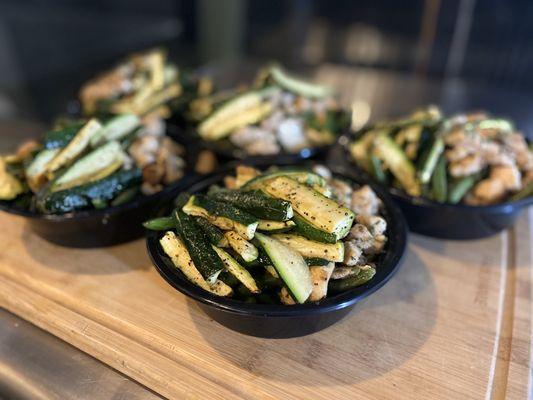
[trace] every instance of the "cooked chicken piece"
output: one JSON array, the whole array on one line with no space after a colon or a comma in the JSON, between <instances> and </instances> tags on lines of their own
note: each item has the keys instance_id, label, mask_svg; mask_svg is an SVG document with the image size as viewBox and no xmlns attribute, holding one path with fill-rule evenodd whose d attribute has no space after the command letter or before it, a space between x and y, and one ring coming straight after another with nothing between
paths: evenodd
<instances>
[{"instance_id":1,"label":"cooked chicken piece","mask_svg":"<svg viewBox=\"0 0 533 400\"><path fill-rule=\"evenodd\" d=\"M284 116L283 112L279 111L274 111L271 115L266 118L261 122L260 127L265 130L272 132L275 132L278 128L279 124L280 124L284 117Z\"/></svg>"},{"instance_id":2,"label":"cooked chicken piece","mask_svg":"<svg viewBox=\"0 0 533 400\"><path fill-rule=\"evenodd\" d=\"M275 135L271 132L257 127L248 126L238 130L230 135L230 140L234 145L243 149L251 155L264 155L279 153L279 145L277 144Z\"/></svg>"},{"instance_id":3,"label":"cooked chicken piece","mask_svg":"<svg viewBox=\"0 0 533 400\"><path fill-rule=\"evenodd\" d=\"M163 179L165 173L164 166L159 163L155 162L150 164L143 167L142 170L143 182L153 185L159 184Z\"/></svg>"},{"instance_id":4,"label":"cooked chicken piece","mask_svg":"<svg viewBox=\"0 0 533 400\"><path fill-rule=\"evenodd\" d=\"M313 168L313 172L326 179L326 180L330 180L332 178L332 174L331 172L326 166L322 165L318 164L320 165L315 165Z\"/></svg>"},{"instance_id":5,"label":"cooked chicken piece","mask_svg":"<svg viewBox=\"0 0 533 400\"><path fill-rule=\"evenodd\" d=\"M217 159L215 155L212 151L204 150L199 153L197 162L195 167L195 171L200 174L207 174L213 172L216 168L218 163Z\"/></svg>"},{"instance_id":6,"label":"cooked chicken piece","mask_svg":"<svg viewBox=\"0 0 533 400\"><path fill-rule=\"evenodd\" d=\"M527 172L527 173L523 175L522 183L522 187L526 186L527 185L532 182L533 182L533 169L532 169Z\"/></svg>"},{"instance_id":7,"label":"cooked chicken piece","mask_svg":"<svg viewBox=\"0 0 533 400\"><path fill-rule=\"evenodd\" d=\"M327 296L328 283L334 268L335 263L332 262L325 266L310 266L310 271L313 287L312 285L312 290L307 301L318 301Z\"/></svg>"},{"instance_id":8,"label":"cooked chicken piece","mask_svg":"<svg viewBox=\"0 0 533 400\"><path fill-rule=\"evenodd\" d=\"M280 292L280 299L283 304L288 305L295 305L296 303L295 301L289 293L288 289L285 287L283 287Z\"/></svg>"},{"instance_id":9,"label":"cooked chicken piece","mask_svg":"<svg viewBox=\"0 0 533 400\"><path fill-rule=\"evenodd\" d=\"M454 146L459 145L465 141L467 136L466 132L461 128L463 127L455 127L448 133L444 136L445 145L446 144L450 146Z\"/></svg>"},{"instance_id":10,"label":"cooked chicken piece","mask_svg":"<svg viewBox=\"0 0 533 400\"><path fill-rule=\"evenodd\" d=\"M358 267L335 267L330 278L335 280L347 278L351 276L356 275L360 272L360 268Z\"/></svg>"},{"instance_id":11,"label":"cooked chicken piece","mask_svg":"<svg viewBox=\"0 0 533 400\"><path fill-rule=\"evenodd\" d=\"M501 181L503 185L506 190L519 190L521 187L521 174L519 170L516 166L495 166L497 167L492 167L489 179L493 180L497 180Z\"/></svg>"},{"instance_id":12,"label":"cooked chicken piece","mask_svg":"<svg viewBox=\"0 0 533 400\"><path fill-rule=\"evenodd\" d=\"M533 152L530 151L524 136L518 133L512 133L504 136L504 145L508 150L514 157L519 167L523 170L529 170L533 169Z\"/></svg>"},{"instance_id":13,"label":"cooked chicken piece","mask_svg":"<svg viewBox=\"0 0 533 400\"><path fill-rule=\"evenodd\" d=\"M259 141L250 144L244 147L245 151L250 155L274 155L280 153L280 146L274 141L265 141L263 142Z\"/></svg>"},{"instance_id":14,"label":"cooked chicken piece","mask_svg":"<svg viewBox=\"0 0 533 400\"><path fill-rule=\"evenodd\" d=\"M277 131L277 138L279 142L286 151L290 153L295 153L309 146L309 143L306 137L302 120L297 118L289 118L281 121L278 126Z\"/></svg>"},{"instance_id":15,"label":"cooked chicken piece","mask_svg":"<svg viewBox=\"0 0 533 400\"><path fill-rule=\"evenodd\" d=\"M351 185L341 180L335 179L331 179L329 182L329 186L331 189L333 197L342 205L349 208L351 204L352 198L352 194L353 190Z\"/></svg>"},{"instance_id":16,"label":"cooked chicken piece","mask_svg":"<svg viewBox=\"0 0 533 400\"><path fill-rule=\"evenodd\" d=\"M449 167L450 174L455 177L462 177L471 175L478 172L482 170L484 166L483 158L478 154L472 154L464 158L459 161L451 163Z\"/></svg>"},{"instance_id":17,"label":"cooked chicken piece","mask_svg":"<svg viewBox=\"0 0 533 400\"><path fill-rule=\"evenodd\" d=\"M223 182L224 180L224 184L227 189L237 189L238 187L236 178L232 176L225 176Z\"/></svg>"},{"instance_id":18,"label":"cooked chicken piece","mask_svg":"<svg viewBox=\"0 0 533 400\"><path fill-rule=\"evenodd\" d=\"M154 194L162 190L163 188L164 187L160 184L156 184L154 185L148 182L143 182L141 186L141 192L145 195L149 195Z\"/></svg>"},{"instance_id":19,"label":"cooked chicken piece","mask_svg":"<svg viewBox=\"0 0 533 400\"><path fill-rule=\"evenodd\" d=\"M185 161L180 157L175 155L171 155L165 159L164 164L165 162L164 169L165 171L163 179L163 183L167 185L178 180L182 178L184 174Z\"/></svg>"},{"instance_id":20,"label":"cooked chicken piece","mask_svg":"<svg viewBox=\"0 0 533 400\"><path fill-rule=\"evenodd\" d=\"M236 184L237 188L241 187L245 184L250 180L258 176L261 172L257 169L249 166L243 165L238 165L236 168Z\"/></svg>"},{"instance_id":21,"label":"cooked chicken piece","mask_svg":"<svg viewBox=\"0 0 533 400\"><path fill-rule=\"evenodd\" d=\"M22 184L16 177L12 175L7 171L7 167L6 163L2 157L0 157L0 200L10 200L14 199L19 195L25 191Z\"/></svg>"},{"instance_id":22,"label":"cooked chicken piece","mask_svg":"<svg viewBox=\"0 0 533 400\"><path fill-rule=\"evenodd\" d=\"M362 250L358 247L356 242L354 241L348 241L344 243L344 264L348 266L354 266L358 264L360 256L362 255Z\"/></svg>"},{"instance_id":23,"label":"cooked chicken piece","mask_svg":"<svg viewBox=\"0 0 533 400\"><path fill-rule=\"evenodd\" d=\"M387 237L384 235L376 235L372 244L372 245L365 249L364 252L365 254L372 255L378 254L382 252L385 246L387 241Z\"/></svg>"},{"instance_id":24,"label":"cooked chicken piece","mask_svg":"<svg viewBox=\"0 0 533 400\"><path fill-rule=\"evenodd\" d=\"M313 104L314 105L312 100L306 97L300 96L299 96L295 99L294 103L294 107L296 112L298 113L302 113L308 111L309 111L313 108Z\"/></svg>"},{"instance_id":25,"label":"cooked chicken piece","mask_svg":"<svg viewBox=\"0 0 533 400\"><path fill-rule=\"evenodd\" d=\"M145 135L135 140L131 145L128 151L139 167L142 168L150 164L155 163L156 159L156 155L160 145L158 138L152 135Z\"/></svg>"},{"instance_id":26,"label":"cooked chicken piece","mask_svg":"<svg viewBox=\"0 0 533 400\"><path fill-rule=\"evenodd\" d=\"M116 68L109 72L101 75L88 82L81 88L80 95L81 102L85 110L90 113L94 112L96 104L99 100L116 97L122 94L129 92L132 88L131 82L128 79L132 72L131 66L126 65L122 67Z\"/></svg>"},{"instance_id":27,"label":"cooked chicken piece","mask_svg":"<svg viewBox=\"0 0 533 400\"><path fill-rule=\"evenodd\" d=\"M506 192L505 185L500 180L496 179L492 179L488 178L481 181L473 188L473 193L480 202L482 204L488 204L496 202L503 198Z\"/></svg>"},{"instance_id":28,"label":"cooked chicken piece","mask_svg":"<svg viewBox=\"0 0 533 400\"><path fill-rule=\"evenodd\" d=\"M387 223L383 217L377 216L373 216L365 214L357 214L356 217L356 221L361 224L365 225L369 230L373 236L384 234L387 227Z\"/></svg>"},{"instance_id":29,"label":"cooked chicken piece","mask_svg":"<svg viewBox=\"0 0 533 400\"><path fill-rule=\"evenodd\" d=\"M359 248L363 250L370 248L373 244L374 238L370 232L367 227L361 224L357 223L351 229L348 235L348 240L353 243Z\"/></svg>"},{"instance_id":30,"label":"cooked chicken piece","mask_svg":"<svg viewBox=\"0 0 533 400\"><path fill-rule=\"evenodd\" d=\"M350 205L351 209L357 214L375 215L378 211L380 204L379 199L371 188L367 185L366 185L357 190L353 191L351 200Z\"/></svg>"}]
</instances>

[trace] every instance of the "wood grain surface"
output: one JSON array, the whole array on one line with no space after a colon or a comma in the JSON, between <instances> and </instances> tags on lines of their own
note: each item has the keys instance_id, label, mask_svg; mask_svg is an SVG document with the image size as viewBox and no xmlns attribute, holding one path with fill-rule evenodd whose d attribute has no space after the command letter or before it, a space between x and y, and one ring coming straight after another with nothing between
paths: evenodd
<instances>
[{"instance_id":1,"label":"wood grain surface","mask_svg":"<svg viewBox=\"0 0 533 400\"><path fill-rule=\"evenodd\" d=\"M143 240L106 249L90 250L65 249L50 244L33 234L22 219L6 215L0 215L0 305L81 349L166 397L174 399L430 399L525 399L530 389L532 302L532 215L525 215L513 229L488 239L464 242L442 241L411 235L408 255L399 273L383 288L361 304L341 322L325 330L303 338L279 340L253 338L226 329L204 315L196 305L167 285L152 267Z\"/></svg>"}]
</instances>

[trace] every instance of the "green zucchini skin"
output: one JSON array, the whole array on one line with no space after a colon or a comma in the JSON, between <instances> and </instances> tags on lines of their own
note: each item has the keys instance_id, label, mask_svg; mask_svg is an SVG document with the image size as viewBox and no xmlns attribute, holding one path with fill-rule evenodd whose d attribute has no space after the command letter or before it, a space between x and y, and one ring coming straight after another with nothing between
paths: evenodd
<instances>
[{"instance_id":1,"label":"green zucchini skin","mask_svg":"<svg viewBox=\"0 0 533 400\"><path fill-rule=\"evenodd\" d=\"M93 207L93 201L110 201L125 190L134 186L140 185L142 181L142 175L140 169L132 169L128 170L121 170L103 179L76 187L56 192L45 192L41 195L37 196L36 203L37 209L43 213L60 214L81 210Z\"/></svg>"},{"instance_id":2,"label":"green zucchini skin","mask_svg":"<svg viewBox=\"0 0 533 400\"><path fill-rule=\"evenodd\" d=\"M146 229L158 231L165 231L170 230L175 228L175 222L174 217L171 216L167 217L161 217L152 219L144 222L143 225Z\"/></svg>"},{"instance_id":3,"label":"green zucchini skin","mask_svg":"<svg viewBox=\"0 0 533 400\"><path fill-rule=\"evenodd\" d=\"M293 231L311 240L333 244L337 242L337 238L335 234L326 232L319 229L315 227L310 224L302 217L295 213L293 217L293 220L296 224Z\"/></svg>"},{"instance_id":4,"label":"green zucchini skin","mask_svg":"<svg viewBox=\"0 0 533 400\"><path fill-rule=\"evenodd\" d=\"M284 221L290 219L293 214L292 208L290 202L269 197L259 190L245 191L236 191L222 190L210 196L216 200L230 203L240 208L261 219L266 219L278 221Z\"/></svg>"},{"instance_id":5,"label":"green zucchini skin","mask_svg":"<svg viewBox=\"0 0 533 400\"><path fill-rule=\"evenodd\" d=\"M361 270L358 274L344 279L334 280L330 280L328 286L328 292L337 293L345 291L352 288L360 286L369 281L373 278L376 272L375 268L370 268L365 270Z\"/></svg>"},{"instance_id":6,"label":"green zucchini skin","mask_svg":"<svg viewBox=\"0 0 533 400\"><path fill-rule=\"evenodd\" d=\"M322 258L318 258L314 257L316 258L304 258L308 266L324 266L328 265L331 261Z\"/></svg>"},{"instance_id":7,"label":"green zucchini skin","mask_svg":"<svg viewBox=\"0 0 533 400\"><path fill-rule=\"evenodd\" d=\"M84 124L85 123L75 123L61 129L50 131L45 134L43 140L43 147L49 150L53 149L62 148L66 146L74 137Z\"/></svg>"},{"instance_id":8,"label":"green zucchini skin","mask_svg":"<svg viewBox=\"0 0 533 400\"><path fill-rule=\"evenodd\" d=\"M194 198L194 204L207 210L209 214L219 217L225 217L246 226L259 222L257 218L245 211L230 204L208 198L207 196L198 194Z\"/></svg>"},{"instance_id":9,"label":"green zucchini skin","mask_svg":"<svg viewBox=\"0 0 533 400\"><path fill-rule=\"evenodd\" d=\"M220 272L224 270L224 263L213 249L207 235L194 220L194 219L180 210L175 210L174 215L176 222L176 228L179 235L186 247L194 264L203 277L211 284L215 282Z\"/></svg>"},{"instance_id":10,"label":"green zucchini skin","mask_svg":"<svg viewBox=\"0 0 533 400\"><path fill-rule=\"evenodd\" d=\"M194 217L195 222L197 223L207 236L209 239L210 243L216 246L222 247L222 244L227 243L223 233L220 229L213 225L207 220L201 217Z\"/></svg>"},{"instance_id":11,"label":"green zucchini skin","mask_svg":"<svg viewBox=\"0 0 533 400\"><path fill-rule=\"evenodd\" d=\"M245 189L250 189L258 187L260 188L263 182L280 176L286 176L308 186L318 185L319 186L325 186L326 180L322 177L312 172L307 169L301 168L285 167L287 168L280 168L271 172L266 172L248 181L242 188Z\"/></svg>"}]
</instances>

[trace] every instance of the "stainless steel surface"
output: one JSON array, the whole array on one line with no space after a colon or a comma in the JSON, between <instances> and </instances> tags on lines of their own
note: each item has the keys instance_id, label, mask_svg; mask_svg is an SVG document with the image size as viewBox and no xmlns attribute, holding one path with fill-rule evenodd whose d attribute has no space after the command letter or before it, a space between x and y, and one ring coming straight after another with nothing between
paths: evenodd
<instances>
[{"instance_id":1,"label":"stainless steel surface","mask_svg":"<svg viewBox=\"0 0 533 400\"><path fill-rule=\"evenodd\" d=\"M10 313L0 308L0 399L13 400L42 400L115 399L136 399L150 400L161 399L159 396L81 351Z\"/></svg>"}]
</instances>

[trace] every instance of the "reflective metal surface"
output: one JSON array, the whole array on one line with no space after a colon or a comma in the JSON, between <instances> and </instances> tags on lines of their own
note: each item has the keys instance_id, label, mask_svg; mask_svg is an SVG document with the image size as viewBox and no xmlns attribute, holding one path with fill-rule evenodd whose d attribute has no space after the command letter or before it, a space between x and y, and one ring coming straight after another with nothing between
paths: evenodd
<instances>
[{"instance_id":1,"label":"reflective metal surface","mask_svg":"<svg viewBox=\"0 0 533 400\"><path fill-rule=\"evenodd\" d=\"M8 312L0 308L0 399L13 400L42 400L59 399L63 400L92 399L123 399L148 400L161 399L157 395L88 355Z\"/></svg>"}]
</instances>

